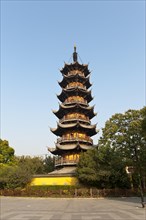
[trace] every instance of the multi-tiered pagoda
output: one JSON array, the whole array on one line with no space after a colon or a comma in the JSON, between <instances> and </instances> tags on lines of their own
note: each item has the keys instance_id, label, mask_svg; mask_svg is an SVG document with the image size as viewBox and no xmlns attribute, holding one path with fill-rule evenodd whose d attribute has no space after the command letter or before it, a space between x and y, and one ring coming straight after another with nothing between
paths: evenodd
<instances>
[{"instance_id":1,"label":"multi-tiered pagoda","mask_svg":"<svg viewBox=\"0 0 146 220\"><path fill-rule=\"evenodd\" d=\"M96 125L91 125L91 119L96 115L94 112L94 106L90 107L89 103L91 102L93 98L89 89L91 87L90 78L90 72L87 65L80 64L78 61L78 55L76 51L76 47L74 47L73 59L73 63L69 64L65 64L61 71L63 78L59 84L62 90L59 96L57 96L60 102L59 109L58 111L53 111L59 120L57 124L57 128L50 129L57 137L56 148L47 148L53 155L58 155L55 166L57 167L72 166L76 165L79 159L80 152L85 151L93 147L93 141L91 137L97 133L96 129Z\"/></svg>"}]
</instances>

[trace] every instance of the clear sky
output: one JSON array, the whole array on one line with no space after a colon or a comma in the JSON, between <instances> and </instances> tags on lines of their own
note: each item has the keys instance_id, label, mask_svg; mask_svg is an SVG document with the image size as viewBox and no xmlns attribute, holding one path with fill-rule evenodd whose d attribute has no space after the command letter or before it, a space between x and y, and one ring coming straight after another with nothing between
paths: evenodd
<instances>
[{"instance_id":1,"label":"clear sky","mask_svg":"<svg viewBox=\"0 0 146 220\"><path fill-rule=\"evenodd\" d=\"M10 144L15 150L16 155L28 155L35 156L47 154L47 146L54 147L56 136L50 132L50 127L56 127L57 119L51 109L58 110L58 100L55 94L60 94L61 89L57 82L62 80L62 76L59 71L64 65L64 63L69 61L73 51L74 44L76 44L78 53L83 63L89 63L89 68L92 72L91 76L93 101L89 105L95 105L95 110L98 114L92 121L92 123L98 123L96 128L101 129L109 118L116 113L122 113L130 109L140 109L146 104L145 99L145 1L68 1L11 1L3 0L1 3L1 128L1 138L8 140ZM94 143L96 144L100 135L94 136Z\"/></svg>"}]
</instances>

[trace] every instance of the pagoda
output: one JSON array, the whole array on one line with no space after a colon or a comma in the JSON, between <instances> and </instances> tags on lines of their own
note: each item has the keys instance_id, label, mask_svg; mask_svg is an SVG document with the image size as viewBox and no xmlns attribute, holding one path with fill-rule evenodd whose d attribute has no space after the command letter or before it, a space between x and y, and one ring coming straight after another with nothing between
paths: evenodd
<instances>
[{"instance_id":1,"label":"pagoda","mask_svg":"<svg viewBox=\"0 0 146 220\"><path fill-rule=\"evenodd\" d=\"M55 144L55 148L47 148L51 153L57 156L56 158L55 165L56 169L58 168L71 167L71 166L75 167L79 161L79 157L80 153L92 148L93 146L93 141L91 137L97 133L96 126L91 124L91 119L97 114L94 111L94 106L90 106L89 104L93 99L91 92L90 88L92 84L90 82L90 72L87 65L78 63L78 55L76 51L76 47L74 47L73 58L73 62L69 64L65 63L63 68L59 71L62 73L62 81L58 82L61 88L61 93L57 96L60 102L58 111L52 111L58 119L57 128L51 128L51 131L57 136L57 140Z\"/></svg>"}]
</instances>

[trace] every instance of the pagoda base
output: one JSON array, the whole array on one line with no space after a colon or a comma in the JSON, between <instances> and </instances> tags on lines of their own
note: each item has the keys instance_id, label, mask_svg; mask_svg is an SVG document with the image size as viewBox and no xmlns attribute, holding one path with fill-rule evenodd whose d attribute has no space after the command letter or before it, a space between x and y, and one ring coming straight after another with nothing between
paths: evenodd
<instances>
[{"instance_id":1,"label":"pagoda base","mask_svg":"<svg viewBox=\"0 0 146 220\"><path fill-rule=\"evenodd\" d=\"M46 185L47 186L62 185L71 185L69 186L77 185L78 183L78 181L76 177L75 176L75 171L76 167L74 166L68 166L70 167L65 167L58 169L54 170L54 171L49 173L45 175L35 175L32 180L30 184L32 186L42 186Z\"/></svg>"},{"instance_id":2,"label":"pagoda base","mask_svg":"<svg viewBox=\"0 0 146 220\"><path fill-rule=\"evenodd\" d=\"M48 174L52 176L57 175L70 175L68 176L72 175L70 176L75 176L75 174L76 166L66 166L59 169L56 169Z\"/></svg>"}]
</instances>

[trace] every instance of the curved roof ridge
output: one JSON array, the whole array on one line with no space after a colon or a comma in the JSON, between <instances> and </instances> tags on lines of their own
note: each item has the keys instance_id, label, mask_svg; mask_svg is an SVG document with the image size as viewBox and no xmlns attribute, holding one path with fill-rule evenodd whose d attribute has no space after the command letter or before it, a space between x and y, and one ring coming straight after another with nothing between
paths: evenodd
<instances>
[{"instance_id":1,"label":"curved roof ridge","mask_svg":"<svg viewBox=\"0 0 146 220\"><path fill-rule=\"evenodd\" d=\"M57 128L51 128L52 131L56 131L59 127L62 128L72 128L78 126L84 128L92 129L96 128L96 124L92 125L89 125L83 124L79 121L75 122L77 123L63 124L59 122L57 124Z\"/></svg>"},{"instance_id":2,"label":"curved roof ridge","mask_svg":"<svg viewBox=\"0 0 146 220\"><path fill-rule=\"evenodd\" d=\"M79 143L75 143L77 144L72 145L74 144L70 145L62 145L56 144L56 148L52 148L48 147L48 151L49 151L54 154L57 155L60 150L73 150L77 148L79 148L85 150L92 149L93 147L93 145L87 145Z\"/></svg>"},{"instance_id":3,"label":"curved roof ridge","mask_svg":"<svg viewBox=\"0 0 146 220\"><path fill-rule=\"evenodd\" d=\"M67 79L70 78L79 77L83 79L87 79L88 78L84 76L78 73L77 74L67 75L63 74L63 77ZM91 77L87 77L89 78Z\"/></svg>"},{"instance_id":4,"label":"curved roof ridge","mask_svg":"<svg viewBox=\"0 0 146 220\"><path fill-rule=\"evenodd\" d=\"M81 97L83 95L85 99L87 97L88 100L87 101L89 102L93 100L93 98L91 92L93 90L89 90L83 89L80 87L72 87L74 88L66 89L64 87L59 95L57 94L58 99L62 102L64 102L64 100L68 97L67 93L70 93L75 91L76 92L82 92L82 93Z\"/></svg>"},{"instance_id":5,"label":"curved roof ridge","mask_svg":"<svg viewBox=\"0 0 146 220\"><path fill-rule=\"evenodd\" d=\"M90 89L89 91L81 87L77 86L69 88L65 89L67 88L63 88L62 92L63 91L68 92L68 91L72 92L70 91L76 91L74 90L79 91L87 92L87 93L91 91Z\"/></svg>"},{"instance_id":6,"label":"curved roof ridge","mask_svg":"<svg viewBox=\"0 0 146 220\"><path fill-rule=\"evenodd\" d=\"M91 106L84 106L79 103L77 103L70 105L64 105L63 103L59 103L59 108L62 108L60 107L68 109L75 107L80 107L82 109L86 109L90 110L94 109L95 105ZM57 109L57 111L58 111L58 110Z\"/></svg>"},{"instance_id":7,"label":"curved roof ridge","mask_svg":"<svg viewBox=\"0 0 146 220\"><path fill-rule=\"evenodd\" d=\"M87 107L80 104L77 105L83 109L87 109L90 110L94 109L94 106L87 106Z\"/></svg>"},{"instance_id":8,"label":"curved roof ridge","mask_svg":"<svg viewBox=\"0 0 146 220\"><path fill-rule=\"evenodd\" d=\"M94 147L92 145L88 145L82 144L78 142L78 143L73 144L65 145L56 144L56 148L65 150L69 150L74 149L78 147L80 147L82 149L88 149Z\"/></svg>"},{"instance_id":9,"label":"curved roof ridge","mask_svg":"<svg viewBox=\"0 0 146 220\"><path fill-rule=\"evenodd\" d=\"M59 122L57 124L58 127L63 128L71 128L76 126L77 124L77 123L63 124Z\"/></svg>"},{"instance_id":10,"label":"curved roof ridge","mask_svg":"<svg viewBox=\"0 0 146 220\"><path fill-rule=\"evenodd\" d=\"M85 128L89 128L87 129L91 128L90 129L96 128L96 124L92 125L88 125L79 123L80 127Z\"/></svg>"},{"instance_id":11,"label":"curved roof ridge","mask_svg":"<svg viewBox=\"0 0 146 220\"><path fill-rule=\"evenodd\" d=\"M75 107L79 104L74 103L76 104L69 105L65 105L62 103L58 106L60 107L68 109L74 107Z\"/></svg>"},{"instance_id":12,"label":"curved roof ridge","mask_svg":"<svg viewBox=\"0 0 146 220\"><path fill-rule=\"evenodd\" d=\"M65 114L65 110L70 110L75 108L77 109L81 109L85 111L85 112L88 111L90 112L89 115L90 120L92 118L96 115L98 114L96 113L94 113L94 106L88 106L90 105L86 106L81 105L83 104L77 103L70 105L65 105L62 103L60 104L59 102L59 109L57 110L53 110L53 112L57 117L61 119L64 115Z\"/></svg>"}]
</instances>

